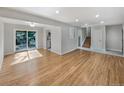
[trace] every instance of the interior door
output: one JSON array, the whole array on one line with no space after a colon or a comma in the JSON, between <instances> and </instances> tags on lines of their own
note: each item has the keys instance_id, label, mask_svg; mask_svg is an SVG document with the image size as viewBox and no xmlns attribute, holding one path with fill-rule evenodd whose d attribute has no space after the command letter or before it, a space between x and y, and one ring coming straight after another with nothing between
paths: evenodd
<instances>
[{"instance_id":1,"label":"interior door","mask_svg":"<svg viewBox=\"0 0 124 93\"><path fill-rule=\"evenodd\" d=\"M102 29L101 29L97 31L98 35L97 44L97 49L101 50L103 47L103 35L102 31L103 33Z\"/></svg>"},{"instance_id":2,"label":"interior door","mask_svg":"<svg viewBox=\"0 0 124 93\"><path fill-rule=\"evenodd\" d=\"M98 50L104 50L105 48L105 27L103 26L94 26L96 27L92 27L91 30L91 45L93 49Z\"/></svg>"}]
</instances>

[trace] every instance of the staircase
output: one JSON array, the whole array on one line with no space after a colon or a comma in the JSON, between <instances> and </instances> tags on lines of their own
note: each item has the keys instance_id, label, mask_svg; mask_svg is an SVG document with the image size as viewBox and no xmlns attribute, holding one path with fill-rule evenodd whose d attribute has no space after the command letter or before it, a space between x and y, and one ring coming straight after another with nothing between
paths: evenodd
<instances>
[{"instance_id":1,"label":"staircase","mask_svg":"<svg viewBox=\"0 0 124 93\"><path fill-rule=\"evenodd\" d=\"M82 47L89 48L90 48L91 44L91 37L86 37L86 39Z\"/></svg>"}]
</instances>

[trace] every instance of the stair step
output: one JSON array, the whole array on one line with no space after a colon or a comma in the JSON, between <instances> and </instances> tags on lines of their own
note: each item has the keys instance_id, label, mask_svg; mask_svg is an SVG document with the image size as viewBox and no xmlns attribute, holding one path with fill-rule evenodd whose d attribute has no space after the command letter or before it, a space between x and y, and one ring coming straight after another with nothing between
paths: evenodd
<instances>
[{"instance_id":1,"label":"stair step","mask_svg":"<svg viewBox=\"0 0 124 93\"><path fill-rule=\"evenodd\" d=\"M86 37L86 39L83 45L83 47L90 48L91 44L91 37Z\"/></svg>"}]
</instances>

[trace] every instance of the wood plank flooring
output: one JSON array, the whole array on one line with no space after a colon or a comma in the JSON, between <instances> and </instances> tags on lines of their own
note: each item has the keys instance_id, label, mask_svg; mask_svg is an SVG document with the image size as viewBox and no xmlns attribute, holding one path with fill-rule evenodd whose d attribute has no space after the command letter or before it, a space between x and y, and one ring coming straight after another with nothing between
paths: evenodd
<instances>
[{"instance_id":1,"label":"wood plank flooring","mask_svg":"<svg viewBox=\"0 0 124 93\"><path fill-rule=\"evenodd\" d=\"M0 85L27 85L50 86L60 85L63 86L72 86L97 85L124 85L124 58L122 57L113 56L101 54L93 52L91 52L80 50L76 50L70 53L60 56L56 54L46 50L42 49L38 50L37 50L22 52L6 56L4 60L3 66L1 71L0 72Z\"/></svg>"}]
</instances>

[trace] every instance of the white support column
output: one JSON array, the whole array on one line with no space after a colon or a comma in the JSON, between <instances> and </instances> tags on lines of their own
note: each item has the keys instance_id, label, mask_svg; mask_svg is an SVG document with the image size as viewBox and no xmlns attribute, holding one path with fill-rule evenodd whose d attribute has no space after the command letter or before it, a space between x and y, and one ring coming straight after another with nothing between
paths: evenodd
<instances>
[{"instance_id":1,"label":"white support column","mask_svg":"<svg viewBox=\"0 0 124 93\"><path fill-rule=\"evenodd\" d=\"M1 69L3 61L4 55L4 24L0 22L0 69Z\"/></svg>"}]
</instances>

